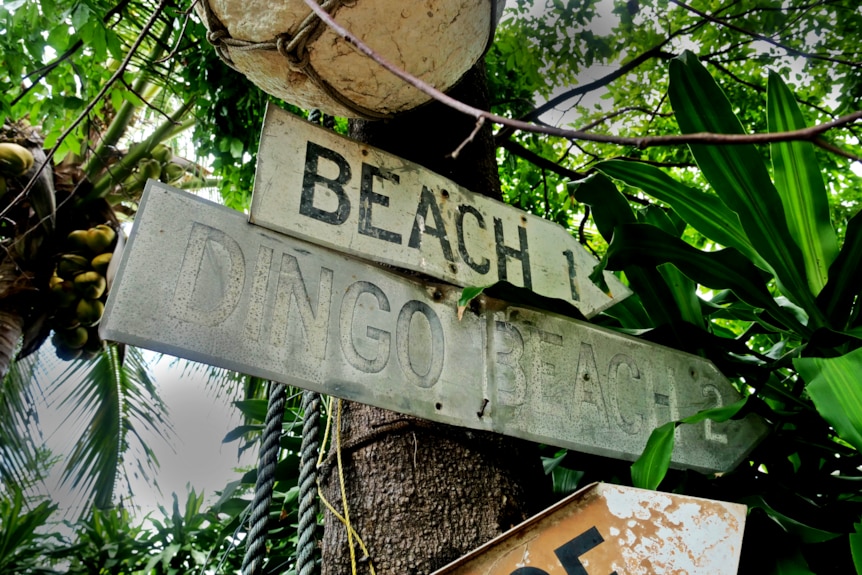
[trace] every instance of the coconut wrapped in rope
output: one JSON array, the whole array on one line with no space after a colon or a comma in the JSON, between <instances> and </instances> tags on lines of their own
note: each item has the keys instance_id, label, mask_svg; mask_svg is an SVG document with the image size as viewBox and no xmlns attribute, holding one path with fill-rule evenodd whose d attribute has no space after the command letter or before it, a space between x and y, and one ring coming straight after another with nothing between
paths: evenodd
<instances>
[{"instance_id":1,"label":"coconut wrapped in rope","mask_svg":"<svg viewBox=\"0 0 862 575\"><path fill-rule=\"evenodd\" d=\"M208 38L222 59L266 92L303 108L317 108L328 114L343 117L386 118L426 103L431 98L358 52L323 23L302 0L201 0L194 6L209 30ZM490 44L504 5L503 0L412 0L406 3L387 0L327 0L320 5L343 26L387 60L442 91L449 90L481 58Z\"/></svg>"}]
</instances>

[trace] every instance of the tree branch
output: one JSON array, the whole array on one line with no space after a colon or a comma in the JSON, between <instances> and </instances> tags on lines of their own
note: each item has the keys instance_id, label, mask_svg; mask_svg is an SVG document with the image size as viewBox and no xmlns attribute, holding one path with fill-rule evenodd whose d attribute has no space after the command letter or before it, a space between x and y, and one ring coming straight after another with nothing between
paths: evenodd
<instances>
[{"instance_id":1,"label":"tree branch","mask_svg":"<svg viewBox=\"0 0 862 575\"><path fill-rule=\"evenodd\" d=\"M641 149L656 146L670 146L696 144L728 145L757 144L788 141L813 141L828 130L853 123L862 118L862 111L857 111L840 117L834 120L806 128L791 131L770 133L736 134L698 133L676 135L628 137L589 133L581 130L573 130L551 127L540 127L530 123L504 117L470 106L451 97L418 78L406 72L389 62L340 25L313 0L303 0L320 19L342 37L346 42L393 74L437 101L467 115L526 132L539 133L570 139L631 146Z\"/></svg>"},{"instance_id":2,"label":"tree branch","mask_svg":"<svg viewBox=\"0 0 862 575\"><path fill-rule=\"evenodd\" d=\"M746 29L735 25L725 20L715 17L693 7L679 0L671 0L671 2L711 22L780 48L793 55L845 65L855 68L862 68L862 63L848 61L820 54L804 52L791 47L767 36Z\"/></svg>"},{"instance_id":3,"label":"tree branch","mask_svg":"<svg viewBox=\"0 0 862 575\"><path fill-rule=\"evenodd\" d=\"M641 112L655 118L656 116L665 117L672 117L673 113L661 113L656 110L658 109L650 109L638 106L626 106L613 111L612 111L593 121L581 127L580 130L585 131L589 130L603 123L620 115L630 112Z\"/></svg>"},{"instance_id":4,"label":"tree branch","mask_svg":"<svg viewBox=\"0 0 862 575\"><path fill-rule=\"evenodd\" d=\"M829 142L820 138L816 138L811 142L815 145L823 149L840 156L857 162L862 162L862 157L842 149Z\"/></svg>"},{"instance_id":5,"label":"tree branch","mask_svg":"<svg viewBox=\"0 0 862 575\"><path fill-rule=\"evenodd\" d=\"M586 174L575 171L560 165L544 157L539 155L511 139L507 139L500 142L499 146L507 150L514 155L519 157L541 168L546 169L573 180L582 179Z\"/></svg>"},{"instance_id":6,"label":"tree branch","mask_svg":"<svg viewBox=\"0 0 862 575\"><path fill-rule=\"evenodd\" d=\"M660 50L671 40L669 39L657 45L624 64L614 71L592 82L580 85L564 92L546 102L521 118L522 121L532 121L557 105L565 101L603 87L626 74L652 58L670 58L675 55ZM515 129L509 128L502 128L495 136L499 146L500 141L509 137Z\"/></svg>"}]
</instances>

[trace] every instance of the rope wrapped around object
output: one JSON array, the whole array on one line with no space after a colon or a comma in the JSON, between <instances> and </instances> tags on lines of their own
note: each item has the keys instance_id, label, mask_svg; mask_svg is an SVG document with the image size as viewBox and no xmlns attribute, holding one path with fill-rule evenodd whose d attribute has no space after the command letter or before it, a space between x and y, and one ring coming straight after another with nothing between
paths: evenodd
<instances>
[{"instance_id":1,"label":"rope wrapped around object","mask_svg":"<svg viewBox=\"0 0 862 575\"><path fill-rule=\"evenodd\" d=\"M336 103L356 117L368 119L390 119L394 114L384 112L362 105L323 78L312 63L309 48L327 29L326 25L314 12L310 12L298 23L289 24L289 30L279 33L268 39L254 41L234 37L210 5L210 0L196 0L200 7L198 11L208 29L207 40L215 49L220 59L233 69L243 73L235 63L231 53L259 51L277 52L284 57L286 65L291 71L303 74L313 85L332 101ZM499 0L489 0L491 16L489 20L490 25L484 46L483 54L487 52L492 44L497 24L502 14L504 3ZM334 17L340 8L356 6L357 0L325 0L317 2L323 10Z\"/></svg>"},{"instance_id":2,"label":"rope wrapped around object","mask_svg":"<svg viewBox=\"0 0 862 575\"><path fill-rule=\"evenodd\" d=\"M266 545L267 525L278 459L287 392L287 386L277 382L270 382L269 404L266 416L265 427L259 458L258 471L250 520L250 526L246 544L246 551L241 569L242 575L254 575L259 573L265 555Z\"/></svg>"},{"instance_id":3,"label":"rope wrapped around object","mask_svg":"<svg viewBox=\"0 0 862 575\"><path fill-rule=\"evenodd\" d=\"M311 64L307 46L321 34L325 27L317 15L312 12L296 27L295 31L280 34L268 42L256 42L233 38L228 30L213 11L207 0L200 0L208 30L207 39L222 60L233 69L239 71L234 64L230 54L232 50L241 51L253 51L258 50L275 51L284 56L291 70L305 74L315 85L331 98L360 117L372 119L384 119L392 116L365 107L354 102L334 88L320 76ZM333 15L339 7L353 5L356 0L327 0L319 4L325 11Z\"/></svg>"}]
</instances>

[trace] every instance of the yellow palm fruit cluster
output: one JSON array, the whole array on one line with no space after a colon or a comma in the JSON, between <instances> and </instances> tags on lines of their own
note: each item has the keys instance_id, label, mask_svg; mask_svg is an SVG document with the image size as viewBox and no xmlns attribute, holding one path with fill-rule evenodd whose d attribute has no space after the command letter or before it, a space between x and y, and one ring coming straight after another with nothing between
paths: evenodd
<instances>
[{"instance_id":1,"label":"yellow palm fruit cluster","mask_svg":"<svg viewBox=\"0 0 862 575\"><path fill-rule=\"evenodd\" d=\"M186 169L174 160L172 150L164 144L158 144L149 152L149 156L138 162L134 172L127 177L122 186L124 193L128 195L142 191L148 179L155 179L167 183L176 183L186 175Z\"/></svg>"},{"instance_id":2,"label":"yellow palm fruit cluster","mask_svg":"<svg viewBox=\"0 0 862 575\"><path fill-rule=\"evenodd\" d=\"M103 224L84 230L74 230L67 237L67 252L60 255L53 275L48 283L56 304L56 311L52 319L54 334L52 338L58 357L66 360L95 357L103 347L96 328L101 319L107 294L107 281L105 275L111 260L117 235L116 231L108 225Z\"/></svg>"},{"instance_id":3,"label":"yellow palm fruit cluster","mask_svg":"<svg viewBox=\"0 0 862 575\"><path fill-rule=\"evenodd\" d=\"M0 142L0 196L5 194L7 186L6 179L22 176L28 172L34 165L34 157L30 151L23 147L17 144L9 142Z\"/></svg>"}]
</instances>

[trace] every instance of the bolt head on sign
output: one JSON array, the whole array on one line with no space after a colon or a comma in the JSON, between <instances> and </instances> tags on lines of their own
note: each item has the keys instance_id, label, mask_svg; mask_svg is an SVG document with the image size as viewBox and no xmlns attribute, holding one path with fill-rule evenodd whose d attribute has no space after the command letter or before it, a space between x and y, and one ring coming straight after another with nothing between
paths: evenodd
<instances>
[{"instance_id":1,"label":"bolt head on sign","mask_svg":"<svg viewBox=\"0 0 862 575\"><path fill-rule=\"evenodd\" d=\"M657 574L720 575L736 575L740 556L746 513L745 505L600 483L590 485L433 574L442 575L651 575Z\"/></svg>"},{"instance_id":2,"label":"bolt head on sign","mask_svg":"<svg viewBox=\"0 0 862 575\"><path fill-rule=\"evenodd\" d=\"M346 117L385 117L414 108L430 100L429 96L409 85L351 46L317 17L302 0L203 0L194 6L210 32L208 36L222 58L266 92L304 108L317 108L326 113ZM390 0L320 0L320 4L345 28L389 62L440 90L448 90L481 58L493 38L493 32L505 3L501 0L412 0L408 2L394 2Z\"/></svg>"}]
</instances>

